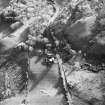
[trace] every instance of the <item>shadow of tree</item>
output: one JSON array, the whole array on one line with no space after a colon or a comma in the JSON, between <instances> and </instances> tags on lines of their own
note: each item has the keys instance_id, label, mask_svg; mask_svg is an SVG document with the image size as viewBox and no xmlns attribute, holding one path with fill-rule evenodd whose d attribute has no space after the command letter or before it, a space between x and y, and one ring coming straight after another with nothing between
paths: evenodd
<instances>
[{"instance_id":1,"label":"shadow of tree","mask_svg":"<svg viewBox=\"0 0 105 105\"><path fill-rule=\"evenodd\" d=\"M38 78L35 78L35 73L34 75L31 71L30 76L32 77L30 78L33 82L32 87L31 85L30 91L32 91L40 82L48 73L49 72L51 67L47 67L40 75Z\"/></svg>"}]
</instances>

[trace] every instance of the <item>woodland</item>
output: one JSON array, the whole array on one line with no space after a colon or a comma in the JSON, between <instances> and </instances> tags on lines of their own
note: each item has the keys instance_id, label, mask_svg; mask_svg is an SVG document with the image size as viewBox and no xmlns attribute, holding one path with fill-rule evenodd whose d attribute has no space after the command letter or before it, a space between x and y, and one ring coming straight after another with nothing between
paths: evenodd
<instances>
[{"instance_id":1,"label":"woodland","mask_svg":"<svg viewBox=\"0 0 105 105\"><path fill-rule=\"evenodd\" d=\"M0 0L0 105L105 105L105 42L105 0Z\"/></svg>"}]
</instances>

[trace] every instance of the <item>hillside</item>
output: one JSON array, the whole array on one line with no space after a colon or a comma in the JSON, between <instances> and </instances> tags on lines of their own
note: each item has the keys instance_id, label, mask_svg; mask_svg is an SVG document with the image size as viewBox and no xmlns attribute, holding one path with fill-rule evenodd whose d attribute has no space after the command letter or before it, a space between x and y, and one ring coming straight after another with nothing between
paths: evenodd
<instances>
[{"instance_id":1,"label":"hillside","mask_svg":"<svg viewBox=\"0 0 105 105\"><path fill-rule=\"evenodd\" d=\"M104 10L105 6L105 0L42 0L1 0L0 3L0 66L0 105L105 105L105 57L105 14Z\"/></svg>"}]
</instances>

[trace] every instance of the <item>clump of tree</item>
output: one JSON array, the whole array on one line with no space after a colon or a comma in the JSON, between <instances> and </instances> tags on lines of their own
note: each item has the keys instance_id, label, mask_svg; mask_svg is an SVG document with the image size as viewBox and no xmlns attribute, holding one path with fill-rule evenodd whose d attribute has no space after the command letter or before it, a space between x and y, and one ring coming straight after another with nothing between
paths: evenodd
<instances>
[{"instance_id":1,"label":"clump of tree","mask_svg":"<svg viewBox=\"0 0 105 105\"><path fill-rule=\"evenodd\" d=\"M97 12L95 7L99 8L99 4L94 1L95 2L87 1L88 0L73 3L73 1L68 1L63 3L61 9L61 5L57 2L50 2L46 0L42 1L43 0L35 1L28 1L24 0L24 1L20 0L20 1L13 0L8 7L4 9L0 15L1 24L4 25L8 23L9 30L9 34L5 36L1 36L0 45L0 53L1 55L5 53L7 57L4 57L5 61L0 64L1 70L6 65L8 69L8 61L11 68L9 70L5 70L5 74L6 73L10 75L14 74L14 78L16 75L16 79L18 86L17 86L20 91L24 88L26 89L27 81L29 79L29 75L27 78L27 73L29 73L30 60L29 59L35 54L40 57L39 58L43 59L43 64L50 67L55 63L58 63L59 67L60 76L62 79L63 84L64 88L67 93L67 97L68 101L69 101L71 97L71 93L68 94L68 88L65 74L63 68L63 63L67 63L71 64L71 60L75 62L75 59L77 56L88 57L91 55L97 55L102 56L105 54L104 41L104 17L99 17L99 11ZM85 65L86 69L90 69L91 71L96 71L92 69L95 67L91 69L90 65ZM19 63L24 61L24 58L26 62L23 65ZM95 5L93 9L91 4L89 3L93 3ZM21 56L24 55L24 56L22 60ZM12 64L16 66L16 67L11 66ZM25 68L25 71L24 69L22 73L22 69ZM14 72L14 69L16 69L16 72ZM21 84L25 84L20 87ZM5 84L8 85L8 82ZM46 14L46 10L48 11ZM20 67L22 68L18 68L18 66ZM16 65L14 63L15 61ZM11 72L10 74L8 73Z\"/></svg>"}]
</instances>

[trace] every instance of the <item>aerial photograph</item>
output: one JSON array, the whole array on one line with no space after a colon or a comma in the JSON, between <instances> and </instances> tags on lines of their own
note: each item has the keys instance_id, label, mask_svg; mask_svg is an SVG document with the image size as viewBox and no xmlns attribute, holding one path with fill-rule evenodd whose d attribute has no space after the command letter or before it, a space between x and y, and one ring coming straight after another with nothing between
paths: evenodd
<instances>
[{"instance_id":1,"label":"aerial photograph","mask_svg":"<svg viewBox=\"0 0 105 105\"><path fill-rule=\"evenodd\" d=\"M0 105L105 105L105 0L0 0Z\"/></svg>"}]
</instances>

